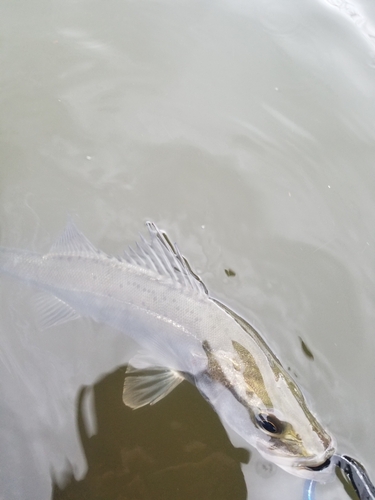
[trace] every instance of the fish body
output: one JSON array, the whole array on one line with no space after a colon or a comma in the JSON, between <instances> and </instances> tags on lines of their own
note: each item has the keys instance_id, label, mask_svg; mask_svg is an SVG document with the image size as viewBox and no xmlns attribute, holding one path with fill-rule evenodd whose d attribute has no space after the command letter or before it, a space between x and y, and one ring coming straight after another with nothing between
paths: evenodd
<instances>
[{"instance_id":1,"label":"fish body","mask_svg":"<svg viewBox=\"0 0 375 500\"><path fill-rule=\"evenodd\" d=\"M153 223L148 223L150 242L142 239L135 250L131 250L121 258L112 257L96 249L70 220L65 231L46 255L19 250L0 248L0 271L18 277L43 291L38 304L46 328L79 317L89 317L117 328L136 340L143 351L131 360L124 386L123 398L126 405L135 408L160 400L186 378L191 381L211 404L222 420L269 460L295 475L324 482L332 472L330 458L334 452L334 442L307 407L302 393L256 330L233 311L210 296L205 286L170 240Z\"/></svg>"}]
</instances>

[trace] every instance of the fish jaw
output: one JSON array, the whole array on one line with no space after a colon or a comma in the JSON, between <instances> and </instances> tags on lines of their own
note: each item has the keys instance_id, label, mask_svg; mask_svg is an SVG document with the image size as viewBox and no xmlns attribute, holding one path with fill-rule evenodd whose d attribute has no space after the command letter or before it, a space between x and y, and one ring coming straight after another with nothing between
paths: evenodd
<instances>
[{"instance_id":1,"label":"fish jaw","mask_svg":"<svg viewBox=\"0 0 375 500\"><path fill-rule=\"evenodd\" d=\"M332 438L330 443L323 452L314 454L304 457L289 457L277 454L277 452L271 451L265 446L263 441L259 441L256 445L256 447L262 456L269 461L274 463L282 469L291 474L304 479L313 480L322 483L326 483L334 478L335 465L331 459L336 450L335 443Z\"/></svg>"}]
</instances>

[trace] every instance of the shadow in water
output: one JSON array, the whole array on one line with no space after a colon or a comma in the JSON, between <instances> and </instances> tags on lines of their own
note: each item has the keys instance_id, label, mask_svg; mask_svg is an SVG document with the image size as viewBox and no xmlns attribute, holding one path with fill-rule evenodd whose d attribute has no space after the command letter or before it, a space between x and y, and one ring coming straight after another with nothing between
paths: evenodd
<instances>
[{"instance_id":1,"label":"shadow in water","mask_svg":"<svg viewBox=\"0 0 375 500\"><path fill-rule=\"evenodd\" d=\"M83 404L86 388L81 389L78 397L77 424L88 467L87 476L77 481L71 471L67 471L63 485L53 480L52 500L94 499L117 500L212 500L246 500L247 490L240 464L249 461L249 453L243 449L233 447L216 414L193 386L185 382L159 403L136 410L129 409L122 403L122 390L126 367L121 367L98 382L94 386L97 433L91 437L88 436L83 418Z\"/></svg>"}]
</instances>

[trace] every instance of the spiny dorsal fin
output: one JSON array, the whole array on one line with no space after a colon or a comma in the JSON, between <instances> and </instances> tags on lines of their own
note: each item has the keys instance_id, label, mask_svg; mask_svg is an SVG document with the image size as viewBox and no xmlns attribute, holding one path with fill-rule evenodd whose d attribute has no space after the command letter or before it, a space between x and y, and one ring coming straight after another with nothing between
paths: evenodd
<instances>
[{"instance_id":1,"label":"spiny dorsal fin","mask_svg":"<svg viewBox=\"0 0 375 500\"><path fill-rule=\"evenodd\" d=\"M124 258L129 263L149 269L163 276L169 277L174 281L197 292L207 294L207 288L198 276L192 270L189 264L180 252L176 244L172 244L166 233L159 230L155 224L151 222L146 223L150 236L150 241L148 242L141 236L140 242L136 244L136 250L130 247L128 252L124 252Z\"/></svg>"},{"instance_id":2,"label":"spiny dorsal fin","mask_svg":"<svg viewBox=\"0 0 375 500\"><path fill-rule=\"evenodd\" d=\"M54 254L77 255L85 256L93 255L99 255L102 253L95 248L89 240L85 237L81 231L79 231L71 218L69 218L65 229L51 248L49 253Z\"/></svg>"}]
</instances>

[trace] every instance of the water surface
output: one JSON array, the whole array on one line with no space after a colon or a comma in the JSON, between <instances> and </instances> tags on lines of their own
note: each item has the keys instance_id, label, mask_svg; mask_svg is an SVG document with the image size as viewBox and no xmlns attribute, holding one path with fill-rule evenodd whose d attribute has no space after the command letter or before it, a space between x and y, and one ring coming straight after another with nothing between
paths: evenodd
<instances>
[{"instance_id":1,"label":"water surface","mask_svg":"<svg viewBox=\"0 0 375 500\"><path fill-rule=\"evenodd\" d=\"M0 129L0 244L47 252L71 213L80 228L101 249L116 254L136 239L148 218L167 231L208 286L212 294L242 314L257 327L303 388L313 409L336 438L339 450L359 459L375 478L373 413L375 288L374 228L375 212L375 84L374 7L367 1L188 1L54 1L4 1L0 8ZM246 465L246 444L237 436L228 438L213 412L187 384L157 406L132 414L113 393L121 384L122 370L137 346L117 332L84 319L41 332L33 305L36 293L7 278L0 277L0 473L1 495L5 500L67 498L84 490L90 499L108 486L114 499L132 493L140 498L199 498L222 498L214 493L218 483L223 494L232 485L239 497L254 500L302 499L303 482L266 463L253 451ZM339 482L317 487L317 500L343 500L348 498Z\"/></svg>"}]
</instances>

